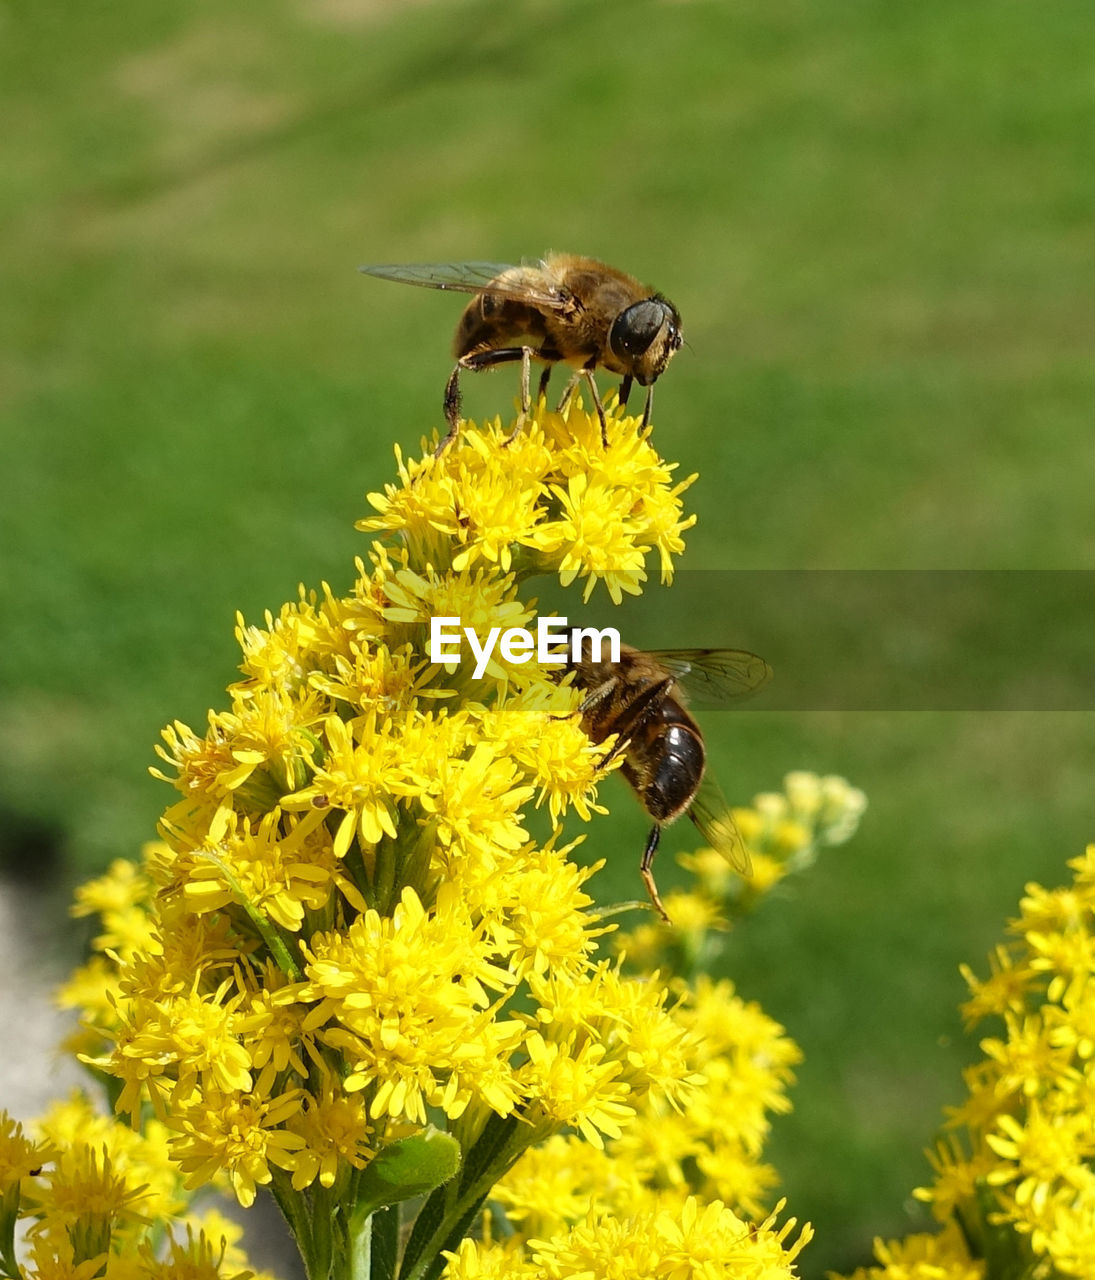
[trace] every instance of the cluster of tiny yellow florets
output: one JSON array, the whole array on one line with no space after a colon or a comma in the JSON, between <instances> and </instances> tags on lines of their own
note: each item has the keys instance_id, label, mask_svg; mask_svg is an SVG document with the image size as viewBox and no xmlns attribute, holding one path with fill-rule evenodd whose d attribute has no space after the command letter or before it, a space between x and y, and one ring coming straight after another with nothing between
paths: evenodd
<instances>
[{"instance_id":1,"label":"cluster of tiny yellow florets","mask_svg":"<svg viewBox=\"0 0 1095 1280\"><path fill-rule=\"evenodd\" d=\"M496 1246L461 1243L488 1200L512 1218L512 1274L560 1277L607 1273L600 1260L629 1258L631 1275L789 1277L800 1244L764 1214L773 1175L758 1162L769 1111L781 1110L796 1051L779 1029L723 985L687 991L596 954L606 927L585 887L591 873L571 863L562 823L594 816L606 753L582 732L579 693L554 671L494 658L482 674L427 661L431 618L456 616L481 633L533 620L519 584L538 571L606 587L613 599L639 589L650 554L667 578L687 527L677 484L636 420L610 410L606 450L598 420L575 400L564 416L538 409L517 432L468 424L440 456L404 465L361 527L386 537L372 545L348 596L305 592L260 626L238 624L242 676L202 733L178 722L164 732L164 776L179 792L139 867L122 861L80 892L77 910L101 920L95 956L65 987L62 1000L83 1015L73 1045L154 1150L154 1172L113 1192L118 1221L178 1218L188 1192L225 1184L245 1206L268 1186L286 1215L312 1280L356 1274L375 1217L408 1280L436 1274L447 1256L450 1277L493 1273ZM120 1177L122 1150L108 1137L58 1143L54 1182L72 1165L103 1182ZM102 1230L68 1251L72 1271L102 1252ZM212 1258L199 1231L190 1244L211 1271L231 1272L234 1255ZM544 1188L568 1179L573 1212L544 1203ZM47 1156L35 1147L14 1182L38 1187L31 1170ZM400 1239L400 1203L422 1205L426 1207Z\"/></svg>"},{"instance_id":2,"label":"cluster of tiny yellow florets","mask_svg":"<svg viewBox=\"0 0 1095 1280\"><path fill-rule=\"evenodd\" d=\"M504 1243L478 1242L466 1239L450 1257L445 1280L593 1280L600 1277L641 1277L656 1280L701 1277L705 1280L778 1280L791 1275L794 1261L811 1236L807 1228L793 1239L794 1219L777 1227L774 1213L757 1224L742 1219L720 1201L705 1202L687 1196L678 1207L673 1196L664 1198L673 1207L662 1207L662 1197L654 1196L620 1216L590 1214L565 1231L548 1239L532 1239L523 1247L512 1238Z\"/></svg>"},{"instance_id":3,"label":"cluster of tiny yellow florets","mask_svg":"<svg viewBox=\"0 0 1095 1280\"><path fill-rule=\"evenodd\" d=\"M369 498L379 514L358 524L362 530L401 534L415 562L463 572L485 564L492 574L557 574L564 586L583 579L586 600L601 579L617 604L624 593L639 594L646 577L646 558L656 551L663 582L672 578L673 559L684 547L682 535L696 519L683 516L680 497L697 476L673 484L674 464L664 463L634 418L625 418L618 406L608 408L608 448L602 446L599 421L575 398L563 413L539 409L515 437L499 420L479 428L465 424L456 443L438 457L407 465L399 458L400 482Z\"/></svg>"},{"instance_id":4,"label":"cluster of tiny yellow florets","mask_svg":"<svg viewBox=\"0 0 1095 1280\"><path fill-rule=\"evenodd\" d=\"M593 1217L625 1215L637 1206L682 1209L689 1195L720 1201L750 1220L763 1215L777 1177L759 1160L770 1126L769 1116L790 1109L785 1092L800 1056L796 1045L755 1005L740 1000L729 983L700 978L693 989L682 987L677 1019L690 1034L687 1068L691 1090L687 1108L667 1107L663 1097L648 1092L637 1121L596 1149L575 1135L555 1137L526 1153L491 1193L526 1238L547 1238Z\"/></svg>"},{"instance_id":5,"label":"cluster of tiny yellow florets","mask_svg":"<svg viewBox=\"0 0 1095 1280\"><path fill-rule=\"evenodd\" d=\"M969 1096L949 1117L950 1134L933 1155L936 1176L932 1185L917 1192L946 1226L941 1234L876 1245L879 1265L856 1272L854 1280L903 1280L914 1275L959 1280L1006 1280L1011 1277L1090 1277L1095 1274L1095 953L1095 847L1069 863L1075 874L1073 885L1052 891L1030 884L1011 929L1014 940L997 947L990 957L990 976L979 980L968 967L963 970L972 994L963 1011L970 1026L992 1018L1000 1029L980 1042L985 1057L965 1073Z\"/></svg>"}]
</instances>

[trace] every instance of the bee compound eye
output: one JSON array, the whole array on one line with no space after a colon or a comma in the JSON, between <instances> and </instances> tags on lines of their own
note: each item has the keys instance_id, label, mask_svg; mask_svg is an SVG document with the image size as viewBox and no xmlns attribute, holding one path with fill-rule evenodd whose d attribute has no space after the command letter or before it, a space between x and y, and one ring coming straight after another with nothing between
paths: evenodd
<instances>
[{"instance_id":1,"label":"bee compound eye","mask_svg":"<svg viewBox=\"0 0 1095 1280\"><path fill-rule=\"evenodd\" d=\"M665 304L658 299L650 298L631 305L617 316L610 331L609 342L613 353L619 358L637 357L645 353L658 334L667 319Z\"/></svg>"}]
</instances>

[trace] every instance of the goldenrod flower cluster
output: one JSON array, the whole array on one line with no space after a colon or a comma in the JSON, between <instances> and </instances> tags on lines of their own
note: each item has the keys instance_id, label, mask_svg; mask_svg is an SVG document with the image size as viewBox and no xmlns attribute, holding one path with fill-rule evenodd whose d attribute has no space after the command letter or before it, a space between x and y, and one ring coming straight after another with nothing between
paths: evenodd
<instances>
[{"instance_id":1,"label":"goldenrod flower cluster","mask_svg":"<svg viewBox=\"0 0 1095 1280\"><path fill-rule=\"evenodd\" d=\"M941 1234L876 1245L879 1266L856 1271L854 1280L901 1280L919 1276L952 1280L1035 1280L1095 1276L1095 946L1095 844L1068 864L1075 873L1072 885L1051 891L1030 883L1010 930L1015 939L998 947L990 957L990 975L982 980L963 968L972 995L963 1010L970 1026L991 1018L998 1029L980 1042L985 1057L966 1072L968 1099L949 1115L950 1134L934 1153L935 1181L916 1193L945 1225Z\"/></svg>"},{"instance_id":2,"label":"goldenrod flower cluster","mask_svg":"<svg viewBox=\"0 0 1095 1280\"><path fill-rule=\"evenodd\" d=\"M121 862L82 891L77 909L102 920L94 956L62 993L84 1019L74 1045L156 1152L165 1173L112 1192L115 1217L171 1218L184 1192L226 1184L244 1206L269 1187L291 1226L310 1277L517 1275L563 1277L595 1275L788 1277L808 1232L777 1225L764 1206L774 1176L758 1162L770 1111L780 1110L797 1052L776 1026L722 983L689 991L596 954L606 927L586 888L591 873L571 863L563 822L592 818L607 759L582 733L579 693L552 671L494 656L482 677L426 660L431 618L451 615L481 632L532 621L519 584L538 571L620 595L640 588L651 555L667 579L688 525L677 484L635 419L610 410L606 450L598 420L575 399L565 415L537 410L518 432L469 424L439 457L404 464L361 528L384 537L371 546L349 595L304 592L260 626L239 623L242 676L202 733L178 722L164 732L163 774L179 793L139 866ZM86 1178L117 1179L120 1160L104 1138L103 1154L76 1159ZM228 1274L233 1258L212 1259L201 1233L190 1238L195 1268ZM485 1211L507 1231L474 1242Z\"/></svg>"}]
</instances>

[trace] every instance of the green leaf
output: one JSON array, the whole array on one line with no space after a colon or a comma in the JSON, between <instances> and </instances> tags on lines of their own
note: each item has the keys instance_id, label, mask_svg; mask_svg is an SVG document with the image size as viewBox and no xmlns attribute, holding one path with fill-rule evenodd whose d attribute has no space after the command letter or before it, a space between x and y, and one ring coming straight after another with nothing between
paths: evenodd
<instances>
[{"instance_id":1,"label":"green leaf","mask_svg":"<svg viewBox=\"0 0 1095 1280\"><path fill-rule=\"evenodd\" d=\"M461 1160L460 1144L450 1135L429 1125L422 1133L394 1142L380 1151L361 1176L355 1215L428 1193L447 1182L459 1171Z\"/></svg>"},{"instance_id":2,"label":"green leaf","mask_svg":"<svg viewBox=\"0 0 1095 1280\"><path fill-rule=\"evenodd\" d=\"M372 1253L371 1264L371 1280L393 1280L397 1266L400 1225L400 1210L395 1206L376 1212L373 1219Z\"/></svg>"}]
</instances>

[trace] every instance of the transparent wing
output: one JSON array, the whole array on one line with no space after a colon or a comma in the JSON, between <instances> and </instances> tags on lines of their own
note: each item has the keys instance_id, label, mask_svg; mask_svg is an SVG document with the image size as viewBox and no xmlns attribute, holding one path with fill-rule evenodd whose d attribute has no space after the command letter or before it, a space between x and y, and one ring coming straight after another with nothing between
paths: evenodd
<instances>
[{"instance_id":1,"label":"transparent wing","mask_svg":"<svg viewBox=\"0 0 1095 1280\"><path fill-rule=\"evenodd\" d=\"M752 865L750 855L719 785L710 775L705 775L700 787L689 808L689 816L708 843L725 858L736 871L744 877L750 874Z\"/></svg>"},{"instance_id":2,"label":"transparent wing","mask_svg":"<svg viewBox=\"0 0 1095 1280\"><path fill-rule=\"evenodd\" d=\"M772 676L772 669L764 659L748 651L724 649L678 649L648 652L675 676L691 702L712 707L724 706L728 701L748 695L762 688Z\"/></svg>"},{"instance_id":3,"label":"transparent wing","mask_svg":"<svg viewBox=\"0 0 1095 1280\"><path fill-rule=\"evenodd\" d=\"M484 262L462 262L458 263L387 264L361 265L359 271L380 278L418 286L476 294L487 293L549 310L566 308L570 304L571 296L568 291L552 283L539 265L512 265Z\"/></svg>"}]
</instances>

